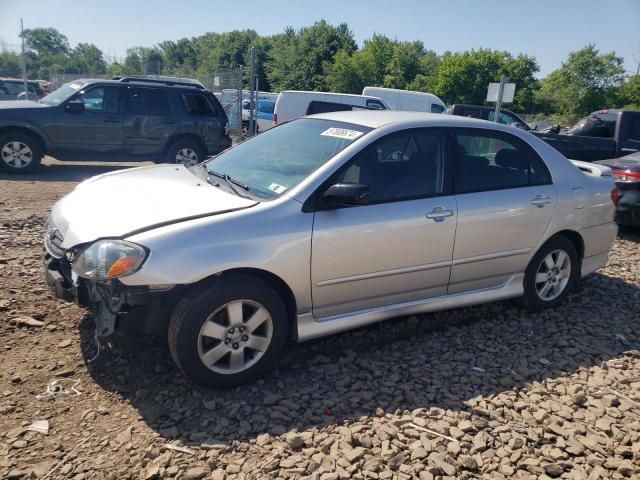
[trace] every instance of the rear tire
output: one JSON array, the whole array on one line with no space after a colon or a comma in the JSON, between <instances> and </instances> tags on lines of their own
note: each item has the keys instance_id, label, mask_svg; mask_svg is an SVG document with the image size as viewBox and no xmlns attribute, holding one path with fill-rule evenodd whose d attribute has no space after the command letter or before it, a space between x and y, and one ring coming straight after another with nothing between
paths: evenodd
<instances>
[{"instance_id":1,"label":"rear tire","mask_svg":"<svg viewBox=\"0 0 640 480\"><path fill-rule=\"evenodd\" d=\"M189 140L179 140L170 145L167 151L166 160L167 163L181 164L187 166L192 166L205 160L206 156L204 151L202 148L197 142Z\"/></svg>"},{"instance_id":2,"label":"rear tire","mask_svg":"<svg viewBox=\"0 0 640 480\"><path fill-rule=\"evenodd\" d=\"M43 151L41 145L37 139L27 133L17 132L0 135L0 168L7 172L15 174L21 174L30 173L36 170L39 166L43 155Z\"/></svg>"},{"instance_id":3,"label":"rear tire","mask_svg":"<svg viewBox=\"0 0 640 480\"><path fill-rule=\"evenodd\" d=\"M276 366L289 334L289 321L284 303L276 291L260 279L248 275L236 274L223 277L187 295L177 304L169 324L168 341L171 354L177 365L190 380L199 385L216 388L228 388L252 382L265 375Z\"/></svg>"},{"instance_id":4,"label":"rear tire","mask_svg":"<svg viewBox=\"0 0 640 480\"><path fill-rule=\"evenodd\" d=\"M555 307L563 301L580 278L580 263L574 244L564 236L556 236L548 240L534 256L526 270L524 281L524 295L522 299L524 306L530 310L535 311Z\"/></svg>"}]
</instances>

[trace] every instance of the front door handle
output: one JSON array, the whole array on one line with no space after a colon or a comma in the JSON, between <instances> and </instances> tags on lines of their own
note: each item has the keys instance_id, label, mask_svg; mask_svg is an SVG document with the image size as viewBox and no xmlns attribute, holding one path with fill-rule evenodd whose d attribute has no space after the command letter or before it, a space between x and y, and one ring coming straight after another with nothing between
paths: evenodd
<instances>
[{"instance_id":1,"label":"front door handle","mask_svg":"<svg viewBox=\"0 0 640 480\"><path fill-rule=\"evenodd\" d=\"M547 204L552 203L552 199L543 194L538 194L531 202L531 204L537 206L538 208L542 208Z\"/></svg>"},{"instance_id":2,"label":"front door handle","mask_svg":"<svg viewBox=\"0 0 640 480\"><path fill-rule=\"evenodd\" d=\"M446 209L443 207L435 207L432 211L427 213L426 216L429 219L431 219L437 222L441 222L445 220L445 218L453 215L454 213L452 210Z\"/></svg>"},{"instance_id":3,"label":"front door handle","mask_svg":"<svg viewBox=\"0 0 640 480\"><path fill-rule=\"evenodd\" d=\"M104 121L104 123L119 123L120 121L120 119L116 118L106 118L102 121Z\"/></svg>"}]
</instances>

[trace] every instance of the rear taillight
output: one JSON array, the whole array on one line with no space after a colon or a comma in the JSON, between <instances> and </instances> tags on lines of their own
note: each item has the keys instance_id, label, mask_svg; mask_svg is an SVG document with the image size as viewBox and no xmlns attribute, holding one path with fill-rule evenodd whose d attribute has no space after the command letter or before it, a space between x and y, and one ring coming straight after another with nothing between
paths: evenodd
<instances>
[{"instance_id":1,"label":"rear taillight","mask_svg":"<svg viewBox=\"0 0 640 480\"><path fill-rule=\"evenodd\" d=\"M611 190L611 199L614 205L617 205L619 198L619 192L617 188L613 188L615 189Z\"/></svg>"},{"instance_id":2,"label":"rear taillight","mask_svg":"<svg viewBox=\"0 0 640 480\"><path fill-rule=\"evenodd\" d=\"M274 113L273 119L274 125L275 126L277 126L277 113Z\"/></svg>"},{"instance_id":3,"label":"rear taillight","mask_svg":"<svg viewBox=\"0 0 640 480\"><path fill-rule=\"evenodd\" d=\"M633 171L627 170L613 170L612 173L614 181L618 182L631 183L640 182L640 172Z\"/></svg>"},{"instance_id":4,"label":"rear taillight","mask_svg":"<svg viewBox=\"0 0 640 480\"><path fill-rule=\"evenodd\" d=\"M225 137L229 137L230 135L230 127L228 122L225 123L224 131L224 135Z\"/></svg>"}]
</instances>

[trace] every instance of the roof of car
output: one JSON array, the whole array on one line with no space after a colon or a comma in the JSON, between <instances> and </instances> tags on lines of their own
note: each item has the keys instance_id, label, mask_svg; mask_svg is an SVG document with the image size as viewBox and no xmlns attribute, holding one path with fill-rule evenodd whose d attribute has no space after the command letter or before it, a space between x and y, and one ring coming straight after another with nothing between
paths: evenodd
<instances>
[{"instance_id":1,"label":"roof of car","mask_svg":"<svg viewBox=\"0 0 640 480\"><path fill-rule=\"evenodd\" d=\"M153 81L153 79L132 79L125 82L121 80L88 78L78 78L67 83L99 83L119 85L153 86L157 87L158 86L178 88L195 88L202 90L201 84L176 81L174 84L169 80L163 80Z\"/></svg>"},{"instance_id":2,"label":"roof of car","mask_svg":"<svg viewBox=\"0 0 640 480\"><path fill-rule=\"evenodd\" d=\"M484 120L451 115L420 112L397 111L385 110L358 110L354 111L345 111L325 113L310 116L314 118L337 121L361 125L375 129L393 123L410 123L418 121L424 122L425 125L430 124L437 124L441 126L462 126L477 127L482 126L487 127L489 123L494 126L498 124Z\"/></svg>"}]
</instances>

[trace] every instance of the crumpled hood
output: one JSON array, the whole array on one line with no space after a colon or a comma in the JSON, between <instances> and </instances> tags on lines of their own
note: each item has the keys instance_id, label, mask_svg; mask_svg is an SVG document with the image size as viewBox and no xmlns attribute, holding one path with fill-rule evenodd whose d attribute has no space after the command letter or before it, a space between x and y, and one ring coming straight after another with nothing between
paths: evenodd
<instances>
[{"instance_id":1,"label":"crumpled hood","mask_svg":"<svg viewBox=\"0 0 640 480\"><path fill-rule=\"evenodd\" d=\"M205 180L195 175L183 166L171 165L156 165L109 173L93 177L83 182L54 205L50 220L64 239L62 247L66 249L79 244L106 237L121 237L135 231L200 216L212 215L253 206L258 202L234 195L211 185Z\"/></svg>"}]
</instances>

